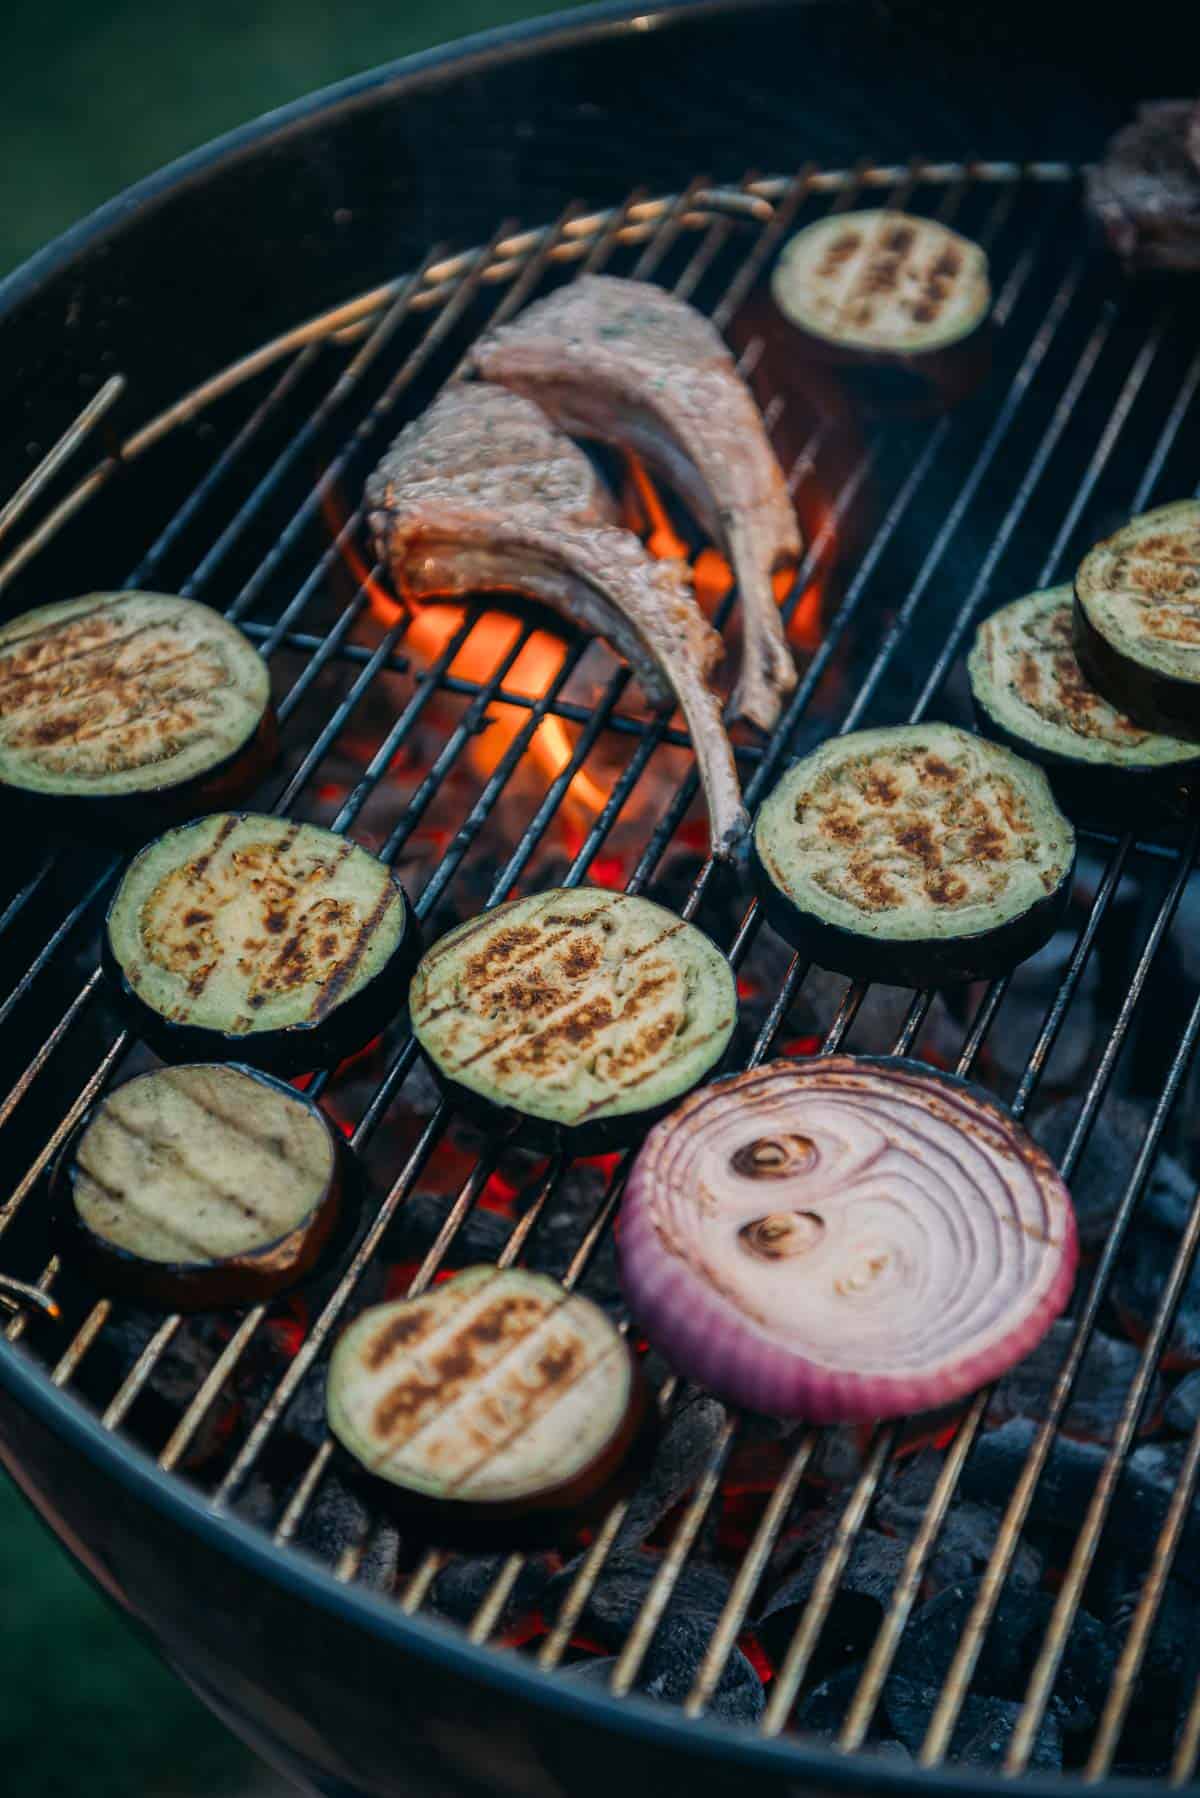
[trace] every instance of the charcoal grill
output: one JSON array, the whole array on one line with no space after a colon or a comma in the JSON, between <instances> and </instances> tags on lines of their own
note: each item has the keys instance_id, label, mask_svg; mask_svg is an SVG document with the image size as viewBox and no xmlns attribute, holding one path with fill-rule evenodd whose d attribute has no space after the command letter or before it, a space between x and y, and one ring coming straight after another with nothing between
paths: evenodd
<instances>
[{"instance_id":1,"label":"charcoal grill","mask_svg":"<svg viewBox=\"0 0 1200 1798\"><path fill-rule=\"evenodd\" d=\"M336 1469L319 1430L278 1456L337 1328L369 1292L393 1231L456 1125L445 1105L410 1105L421 1076L402 1020L363 1058L313 1081L369 1162L369 1223L345 1275L311 1302L233 1317L197 1361L180 1318L141 1322L79 1288L51 1252L44 1213L46 1168L80 1115L141 1053L112 1019L94 964L98 922L119 861L87 845L10 844L3 874L0 1128L7 1148L0 1259L11 1316L0 1361L0 1448L7 1468L78 1560L225 1720L277 1764L319 1792L581 1794L633 1790L977 1789L1002 1770L1050 1793L1039 1745L1076 1620L1121 1505L1132 1595L1093 1719L1068 1766L1091 1781L1123 1768L1146 1791L1192 1780L1200 1741L1200 1687L1182 1682L1145 1768L1124 1732L1172 1579L1192 1569L1200 1425L1174 1455L1173 1483L1132 1531L1122 1493L1200 1238L1200 1202L1177 1231L1089 1489L1067 1528L1053 1595L990 1773L956 1735L1066 1417L1079 1371L1162 1149L1183 1139L1200 996L1182 953L1200 825L1172 842L1089 836L1087 888L1016 1071L991 1046L1014 1034L1020 977L995 981L950 1008L929 992L904 996L887 1043L861 1041L872 996L780 958L745 891L696 851L696 781L681 734L641 710L624 669L572 638L538 691L512 673L542 619L526 615L482 671L461 658L482 625L472 614L418 655L408 617L387 611L356 503L376 453L453 371L475 332L583 268L661 280L708 311L741 351L808 530L807 551L785 608L800 649L801 681L777 733L737 749L751 803L813 737L858 725L965 712L957 666L974 620L1003 598L1067 575L1083 548L1124 515L1194 488L1200 456L1200 350L1185 293L1127 285L1087 238L1076 172L1134 100L1171 88L1170 35L1146 30L1132 46L1093 20L1084 50L1030 15L814 6L591 13L388 68L263 122L153 179L53 246L0 289L5 378L0 586L6 611L95 586L156 583L221 605L257 641L275 669L286 760L261 802L361 835L400 867L432 924L552 878L656 891L718 935L757 1001L741 1058L864 1047L940 1057L1029 1113L1103 972L1061 1165L1070 1179L1114 1094L1140 1095L1148 1117L1020 1466L996 1499L1002 1518L913 1754L871 1751L945 1523L989 1426L988 1393L934 1426L941 1458L870 1635L818 1737L802 1716L856 1551L913 1440L909 1423L881 1426L829 1475L829 1438L805 1429L769 1443L772 1460L685 1690L663 1704L636 1689L662 1622L712 1543L754 1420L720 1417L655 1539L642 1599L600 1681L579 1678L589 1605L636 1497L616 1507L560 1581L538 1631L519 1642L525 1557L496 1557L457 1626L430 1610L451 1557L408 1542L382 1593L370 1581L388 1522L361 1509L322 1560L308 1526ZM835 207L901 205L945 218L989 244L997 292L994 366L983 389L949 410L871 417L835 384L813 396L760 326L762 278L788 232ZM753 1630L764 1578L816 1476L832 1484L828 1528L756 1714L736 1724L713 1714L724 1673ZM434 1279L493 1199L504 1143L460 1154L437 1229L402 1277L415 1290ZM606 1163L556 1272L588 1291L610 1233L625 1163ZM532 1163L499 1259L529 1258L562 1203L571 1169ZM566 750L530 784L536 733L557 719ZM510 722L489 767L473 755L499 708ZM581 812L575 781L592 769L601 802ZM659 1402L669 1418L688 1398L666 1374Z\"/></svg>"}]
</instances>

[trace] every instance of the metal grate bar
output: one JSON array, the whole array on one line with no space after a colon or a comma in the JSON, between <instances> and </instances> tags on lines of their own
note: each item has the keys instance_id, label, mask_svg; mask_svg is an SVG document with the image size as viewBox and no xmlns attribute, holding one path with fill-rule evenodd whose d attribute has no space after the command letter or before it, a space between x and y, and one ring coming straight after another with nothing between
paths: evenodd
<instances>
[{"instance_id":1,"label":"metal grate bar","mask_svg":"<svg viewBox=\"0 0 1200 1798\"><path fill-rule=\"evenodd\" d=\"M803 203L823 194L848 207L864 189L890 188L888 205L902 205L917 181L943 181L942 215L948 217L974 183L998 183L990 229L1008 217L1019 185L1008 165L913 165L817 172L714 191L698 180L658 201L636 195L601 215L565 212L552 228L495 235L486 247L440 259L256 353L286 362L281 375L145 555L138 574L175 542L228 470L318 360L320 339L360 345L300 432L273 461L191 577L201 585L293 476L302 455L409 312L436 315L234 599L235 612L248 610L404 389L485 285L505 284L493 321L522 303L554 262L601 268L616 244L644 246L634 272L650 275L689 231L701 234L676 287L690 294L725 251L739 218L762 224L715 308L727 324ZM543 695L509 694L503 683L534 627L527 626L486 682L449 672L473 625L469 620L423 673L334 819L347 832L392 766L435 693L454 693L468 702L384 850L399 856L493 702L520 707L525 717L416 903L426 917L455 876L545 717L559 716L582 729L511 851L486 903L503 898L525 871L571 784L605 730L638 739L571 864L568 882L581 881L661 745L687 746L667 720L616 712L630 675L618 668L593 708L560 697L585 648L574 640ZM927 1765L943 1754L1124 1236L1200 1034L1197 999L1056 1384L1050 1417L1029 1455L922 1751ZM280 709L289 717L323 669L346 666L346 691L278 797L278 810L293 805L379 675L409 666L396 647L408 625L401 616L373 649L347 639L380 571L369 571L324 637L295 626L362 525L361 508L344 521L274 625L247 624L267 655L283 645L306 659ZM847 729L875 698L959 529L973 512L1029 387L1065 333L1083 278L1075 262L1025 345L1015 381L964 464L966 472L847 713ZM943 416L924 429L774 737L751 757L750 802L770 783L888 551L954 438L955 419ZM445 1104L426 1122L348 1269L237 1449L212 1501L218 1509L231 1505L353 1293L388 1224L413 1190L450 1120ZM863 1743L989 1400L982 1392L963 1413L841 1728L841 1747ZM1111 338L1118 314L1109 308L1089 332L917 702L918 718L936 695ZM896 1441L895 1424L875 1435L772 1691L763 1727L772 1734L786 1723ZM698 1716L716 1691L820 1437L812 1429L799 1436L746 1549L684 1709ZM630 1690L716 1498L741 1420L729 1416L680 1515L614 1673L614 1690ZM1200 1472L1200 1430L1196 1431L1125 1645L1088 1766L1091 1778L1111 1760ZM1040 580L1054 572L1119 446L1174 322L1165 312L1140 343L1057 529ZM1023 1115L1038 1085L1136 846L1128 835L1115 840L1091 908L1019 1079L1013 1110ZM1076 1165L1188 879L1200 826L1173 857L1173 873L1083 1102L1064 1168ZM1033 1742L1108 1508L1098 1486L1033 1676L1009 1760L1018 1768ZM262 1306L245 1314L161 1448L160 1466L177 1469L268 1313ZM612 1509L581 1564L536 1659L546 1669L558 1665L619 1534L627 1506ZM418 1291L433 1277L476 1205L503 1145L475 1161L411 1282ZM876 448L867 448L845 475L784 609L793 610L876 464ZM698 788L692 768L656 817L627 886L637 892L650 882ZM125 1051L120 1036L0 1214L1 1231ZM1112 1496L1171 1314L1166 1295L1123 1410L1124 1438L1109 1451ZM565 1274L568 1287L583 1279L620 1203L628 1156L614 1168ZM352 1133L357 1147L371 1139L416 1058L411 1035L403 1035ZM109 1428L124 1421L182 1322L165 1318L103 1413ZM1200 355L1195 356L1140 480L1135 510L1150 496L1200 383ZM488 1642L509 1608L525 1557L507 1556L468 1627L471 1641ZM274 1538L291 1542L329 1467L334 1447L326 1436L287 1498ZM1003 325L1038 272L1055 209L1038 206L1041 234L1018 255L994 309ZM96 977L82 988L0 1108L2 1125L91 1001ZM544 1168L500 1259L521 1257L559 1186L563 1167ZM809 969L794 957L751 1051L752 1064L769 1053ZM964 1036L959 1071L970 1071L999 1015L1010 981L989 985ZM91 1309L50 1377L68 1385L112 1313L107 1300ZM0 1009L3 1022L102 889L103 881L73 908ZM868 988L847 983L823 1047L830 1053L848 1041ZM446 1556L431 1552L409 1577L400 1601L409 1612L425 1602ZM934 995L912 994L893 1053L912 1052ZM356 1578L374 1529L370 1518L336 1563L340 1580ZM730 957L737 967L752 949L762 918L751 904L736 927ZM0 917L1 932L45 883L49 862L28 878ZM1175 1764L1190 1770L1200 1738L1200 1691ZM1177 1298L1200 1230L1199 1200L1170 1287ZM682 914L695 917L716 869L707 860L693 881ZM819 433L793 466L792 481L806 480L824 454ZM1071 172L1042 164L1022 179L1061 184ZM52 1258L37 1285L47 1291L58 1269ZM667 1407L679 1388L670 1378L659 1397ZM319 1095L334 1073L326 1069L309 1088Z\"/></svg>"},{"instance_id":2,"label":"metal grate bar","mask_svg":"<svg viewBox=\"0 0 1200 1798\"><path fill-rule=\"evenodd\" d=\"M1195 1497L1200 1473L1200 1423L1192 1432L1164 1524L1154 1550L1152 1560L1111 1684L1085 1769L1085 1778L1091 1782L1103 1776L1109 1769L1134 1691L1183 1531Z\"/></svg>"},{"instance_id":3,"label":"metal grate bar","mask_svg":"<svg viewBox=\"0 0 1200 1798\"><path fill-rule=\"evenodd\" d=\"M1007 1772L1016 1773L1025 1770L1058 1673L1066 1642L1124 1464L1134 1439L1137 1423L1157 1371L1158 1359L1200 1246L1200 1195L1198 1191L1154 1320L1147 1336L1106 1457L1090 1501L1029 1682L1005 1762Z\"/></svg>"},{"instance_id":4,"label":"metal grate bar","mask_svg":"<svg viewBox=\"0 0 1200 1798\"><path fill-rule=\"evenodd\" d=\"M1067 1406L1132 1214L1156 1154L1169 1111L1180 1087L1200 1033L1200 1003L1198 999L1176 1053L1137 1162L1118 1207L1077 1321L1074 1336L1049 1400L1046 1413L1004 1513L997 1540L922 1745L919 1763L932 1766L944 1757L1023 1528L1035 1490ZM1134 980L1088 1090L1079 1119L1060 1166L1065 1179L1070 1178L1110 1080L1133 1011L1187 881L1200 834L1193 830L1176 876L1158 914L1135 971Z\"/></svg>"},{"instance_id":5,"label":"metal grate bar","mask_svg":"<svg viewBox=\"0 0 1200 1798\"><path fill-rule=\"evenodd\" d=\"M0 538L4 537L80 446L94 427L124 391L126 383L122 375L117 374L110 377L97 391L80 412L73 422L0 509Z\"/></svg>"}]
</instances>

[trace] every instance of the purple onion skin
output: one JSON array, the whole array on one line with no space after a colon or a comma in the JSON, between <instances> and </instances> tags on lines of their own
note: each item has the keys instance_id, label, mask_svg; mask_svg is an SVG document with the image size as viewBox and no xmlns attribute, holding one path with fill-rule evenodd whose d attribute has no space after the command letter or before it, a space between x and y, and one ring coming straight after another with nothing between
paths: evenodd
<instances>
[{"instance_id":1,"label":"purple onion skin","mask_svg":"<svg viewBox=\"0 0 1200 1798\"><path fill-rule=\"evenodd\" d=\"M646 1335L680 1373L746 1409L821 1423L868 1421L943 1407L992 1382L1032 1351L1070 1299L1078 1258L1075 1217L1067 1190L1049 1158L996 1102L976 1088L910 1060L832 1057L771 1064L695 1092L651 1132L629 1176L619 1219L618 1246L622 1283L632 1311ZM1031 1272L1013 1281L1012 1303L991 1328L962 1331L978 1339L956 1356L952 1340L927 1364L891 1372L867 1355L855 1366L853 1301L848 1301L841 1366L829 1365L755 1321L663 1237L663 1210L680 1192L669 1176L682 1177L697 1214L695 1166L674 1166L679 1154L698 1151L704 1129L728 1112L745 1143L754 1141L754 1111L787 1096L797 1142L805 1141L805 1111L818 1096L847 1094L903 1107L901 1116L915 1128L932 1123L948 1144L961 1129L964 1154L984 1157L998 1170L1011 1163L1045 1210L1045 1227L1008 1217L1019 1257L1032 1258ZM731 1207L727 1288L747 1271L732 1265L738 1246L739 1189L731 1173L728 1194L704 1215L711 1219ZM980 1217L996 1219L996 1279L1003 1275L1002 1206L988 1212L980 1201ZM784 1182L762 1178L762 1214L775 1213ZM941 1293L941 1312L951 1314L966 1282ZM802 1271L795 1280L796 1315L803 1316L806 1280ZM920 1216L937 1226L946 1215L931 1198ZM771 1111L771 1127L780 1135L778 1111ZM792 1209L791 1217L817 1215Z\"/></svg>"}]
</instances>

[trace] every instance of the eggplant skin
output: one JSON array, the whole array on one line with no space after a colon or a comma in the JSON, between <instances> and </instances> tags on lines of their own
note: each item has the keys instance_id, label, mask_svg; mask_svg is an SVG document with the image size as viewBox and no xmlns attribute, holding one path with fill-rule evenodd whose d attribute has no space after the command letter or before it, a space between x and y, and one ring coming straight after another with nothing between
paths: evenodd
<instances>
[{"instance_id":1,"label":"eggplant skin","mask_svg":"<svg viewBox=\"0 0 1200 1798\"><path fill-rule=\"evenodd\" d=\"M268 704L252 734L224 760L183 783L117 795L57 794L37 792L0 779L0 803L12 819L34 816L40 828L136 846L172 827L215 810L222 810L253 793L277 761L279 749L278 723L273 706Z\"/></svg>"},{"instance_id":2,"label":"eggplant skin","mask_svg":"<svg viewBox=\"0 0 1200 1798\"><path fill-rule=\"evenodd\" d=\"M626 1344L631 1364L630 1400L620 1424L597 1457L576 1475L531 1497L489 1502L456 1500L405 1489L371 1472L335 1437L334 1460L340 1476L369 1502L430 1542L465 1549L511 1548L532 1551L572 1545L582 1529L600 1524L616 1502L631 1495L650 1468L661 1432L660 1416L637 1358Z\"/></svg>"},{"instance_id":3,"label":"eggplant skin","mask_svg":"<svg viewBox=\"0 0 1200 1798\"><path fill-rule=\"evenodd\" d=\"M288 1236L251 1253L209 1263L150 1262L112 1244L84 1224L73 1200L73 1173L76 1151L103 1101L91 1106L61 1149L51 1171L49 1191L53 1235L62 1258L102 1295L126 1298L151 1309L187 1313L244 1308L267 1301L324 1272L346 1231L358 1191L358 1168L353 1152L319 1107L289 1086L284 1089L290 1099L305 1103L319 1117L334 1146L333 1172L317 1213ZM267 1084L283 1086L257 1070L243 1066L239 1071Z\"/></svg>"},{"instance_id":4,"label":"eggplant skin","mask_svg":"<svg viewBox=\"0 0 1200 1798\"><path fill-rule=\"evenodd\" d=\"M1054 753L1008 729L995 718L977 693L973 693L973 707L980 733L1043 768L1059 806L1074 823L1102 831L1129 828L1142 834L1177 831L1185 820L1200 811L1200 759L1151 768L1097 764Z\"/></svg>"},{"instance_id":5,"label":"eggplant skin","mask_svg":"<svg viewBox=\"0 0 1200 1798\"><path fill-rule=\"evenodd\" d=\"M422 1049L423 1056L443 1097L466 1118L482 1129L547 1154L565 1153L574 1156L601 1155L631 1147L656 1123L671 1112L689 1093L719 1077L727 1066L733 1049L732 1037L724 1052L693 1085L682 1087L658 1105L644 1110L570 1125L521 1113L513 1107L501 1106L446 1075L431 1056Z\"/></svg>"},{"instance_id":6,"label":"eggplant skin","mask_svg":"<svg viewBox=\"0 0 1200 1798\"><path fill-rule=\"evenodd\" d=\"M1097 630L1087 616L1076 593L1073 607L1072 626L1073 649L1085 677L1105 698L1143 728L1200 743L1200 684L1162 674L1123 655Z\"/></svg>"},{"instance_id":7,"label":"eggplant skin","mask_svg":"<svg viewBox=\"0 0 1200 1798\"><path fill-rule=\"evenodd\" d=\"M1028 909L993 929L968 935L902 939L875 939L827 921L799 907L777 887L752 844L751 867L756 891L770 924L783 939L818 966L860 980L913 988L940 988L1005 974L1044 946L1062 925L1069 904L1076 858L1074 854L1056 888Z\"/></svg>"}]
</instances>

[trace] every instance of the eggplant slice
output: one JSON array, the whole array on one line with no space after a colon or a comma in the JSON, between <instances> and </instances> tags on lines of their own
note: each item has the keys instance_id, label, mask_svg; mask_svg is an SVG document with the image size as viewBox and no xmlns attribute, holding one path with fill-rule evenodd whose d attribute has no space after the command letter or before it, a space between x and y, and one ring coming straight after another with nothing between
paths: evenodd
<instances>
[{"instance_id":1,"label":"eggplant slice","mask_svg":"<svg viewBox=\"0 0 1200 1798\"><path fill-rule=\"evenodd\" d=\"M1044 945L1058 928L1069 900L1075 849L1074 830L1057 808L1043 772L1009 751L949 725L922 724L858 732L832 739L789 770L764 802L756 822L753 861L758 889L769 919L785 940L822 966L855 978L913 987L946 985L1004 973Z\"/></svg>"},{"instance_id":2,"label":"eggplant slice","mask_svg":"<svg viewBox=\"0 0 1200 1798\"><path fill-rule=\"evenodd\" d=\"M129 866L108 910L102 958L134 1028L165 1061L202 1059L243 1060L278 1073L296 1073L334 1064L385 1028L402 1005L418 948L418 926L401 886L388 866L357 845L318 827L249 812L213 815L168 833L145 848Z\"/></svg>"},{"instance_id":3,"label":"eggplant slice","mask_svg":"<svg viewBox=\"0 0 1200 1798\"><path fill-rule=\"evenodd\" d=\"M94 594L27 612L0 628L0 786L65 824L99 822L109 829L145 835L245 794L264 776L276 754L277 736L266 663L238 629L210 607L176 596L130 591Z\"/></svg>"},{"instance_id":4,"label":"eggplant slice","mask_svg":"<svg viewBox=\"0 0 1200 1798\"><path fill-rule=\"evenodd\" d=\"M611 1503L648 1435L653 1409L626 1339L597 1306L546 1276L522 1269L475 1266L413 1298L378 1305L363 1312L342 1334L330 1358L326 1410L331 1431L379 1493L418 1518L437 1539L452 1541L500 1531L509 1539L525 1530L540 1544L562 1529L574 1529Z\"/></svg>"},{"instance_id":5,"label":"eggplant slice","mask_svg":"<svg viewBox=\"0 0 1200 1798\"><path fill-rule=\"evenodd\" d=\"M344 1146L317 1105L281 1082L246 1068L224 1065L193 1065L155 1070L128 1081L96 1105L62 1153L54 1174L54 1203L65 1253L100 1290L171 1310L192 1311L258 1303L297 1284L319 1263L338 1223L342 1200Z\"/></svg>"},{"instance_id":6,"label":"eggplant slice","mask_svg":"<svg viewBox=\"0 0 1200 1798\"><path fill-rule=\"evenodd\" d=\"M1116 709L1086 682L1072 644L1072 588L1065 585L1023 596L1000 609L979 626L966 664L977 718L985 734L1044 766L1058 801L1072 818L1110 824L1116 814L1143 825L1157 807L1166 814L1187 811L1200 776L1200 754L1195 743L1145 730Z\"/></svg>"},{"instance_id":7,"label":"eggplant slice","mask_svg":"<svg viewBox=\"0 0 1200 1798\"><path fill-rule=\"evenodd\" d=\"M698 929L646 899L594 888L548 891L506 904L452 931L425 954L412 981L410 1011L414 1033L442 1083L462 1109L489 1122L509 1125L520 1116L529 1140L588 1154L625 1144L715 1070L727 1050L736 1022L737 999L734 975L725 957Z\"/></svg>"},{"instance_id":8,"label":"eggplant slice","mask_svg":"<svg viewBox=\"0 0 1200 1798\"><path fill-rule=\"evenodd\" d=\"M986 255L979 245L935 221L886 209L837 214L803 229L786 244L772 276L772 295L786 319L816 339L843 348L906 356L941 349L970 335L987 317L991 299Z\"/></svg>"},{"instance_id":9,"label":"eggplant slice","mask_svg":"<svg viewBox=\"0 0 1200 1798\"><path fill-rule=\"evenodd\" d=\"M1079 567L1075 580L1074 647L1084 675L1113 705L1146 729L1200 742L1200 501L1186 500L1162 506L1135 519L1091 550Z\"/></svg>"}]
</instances>

